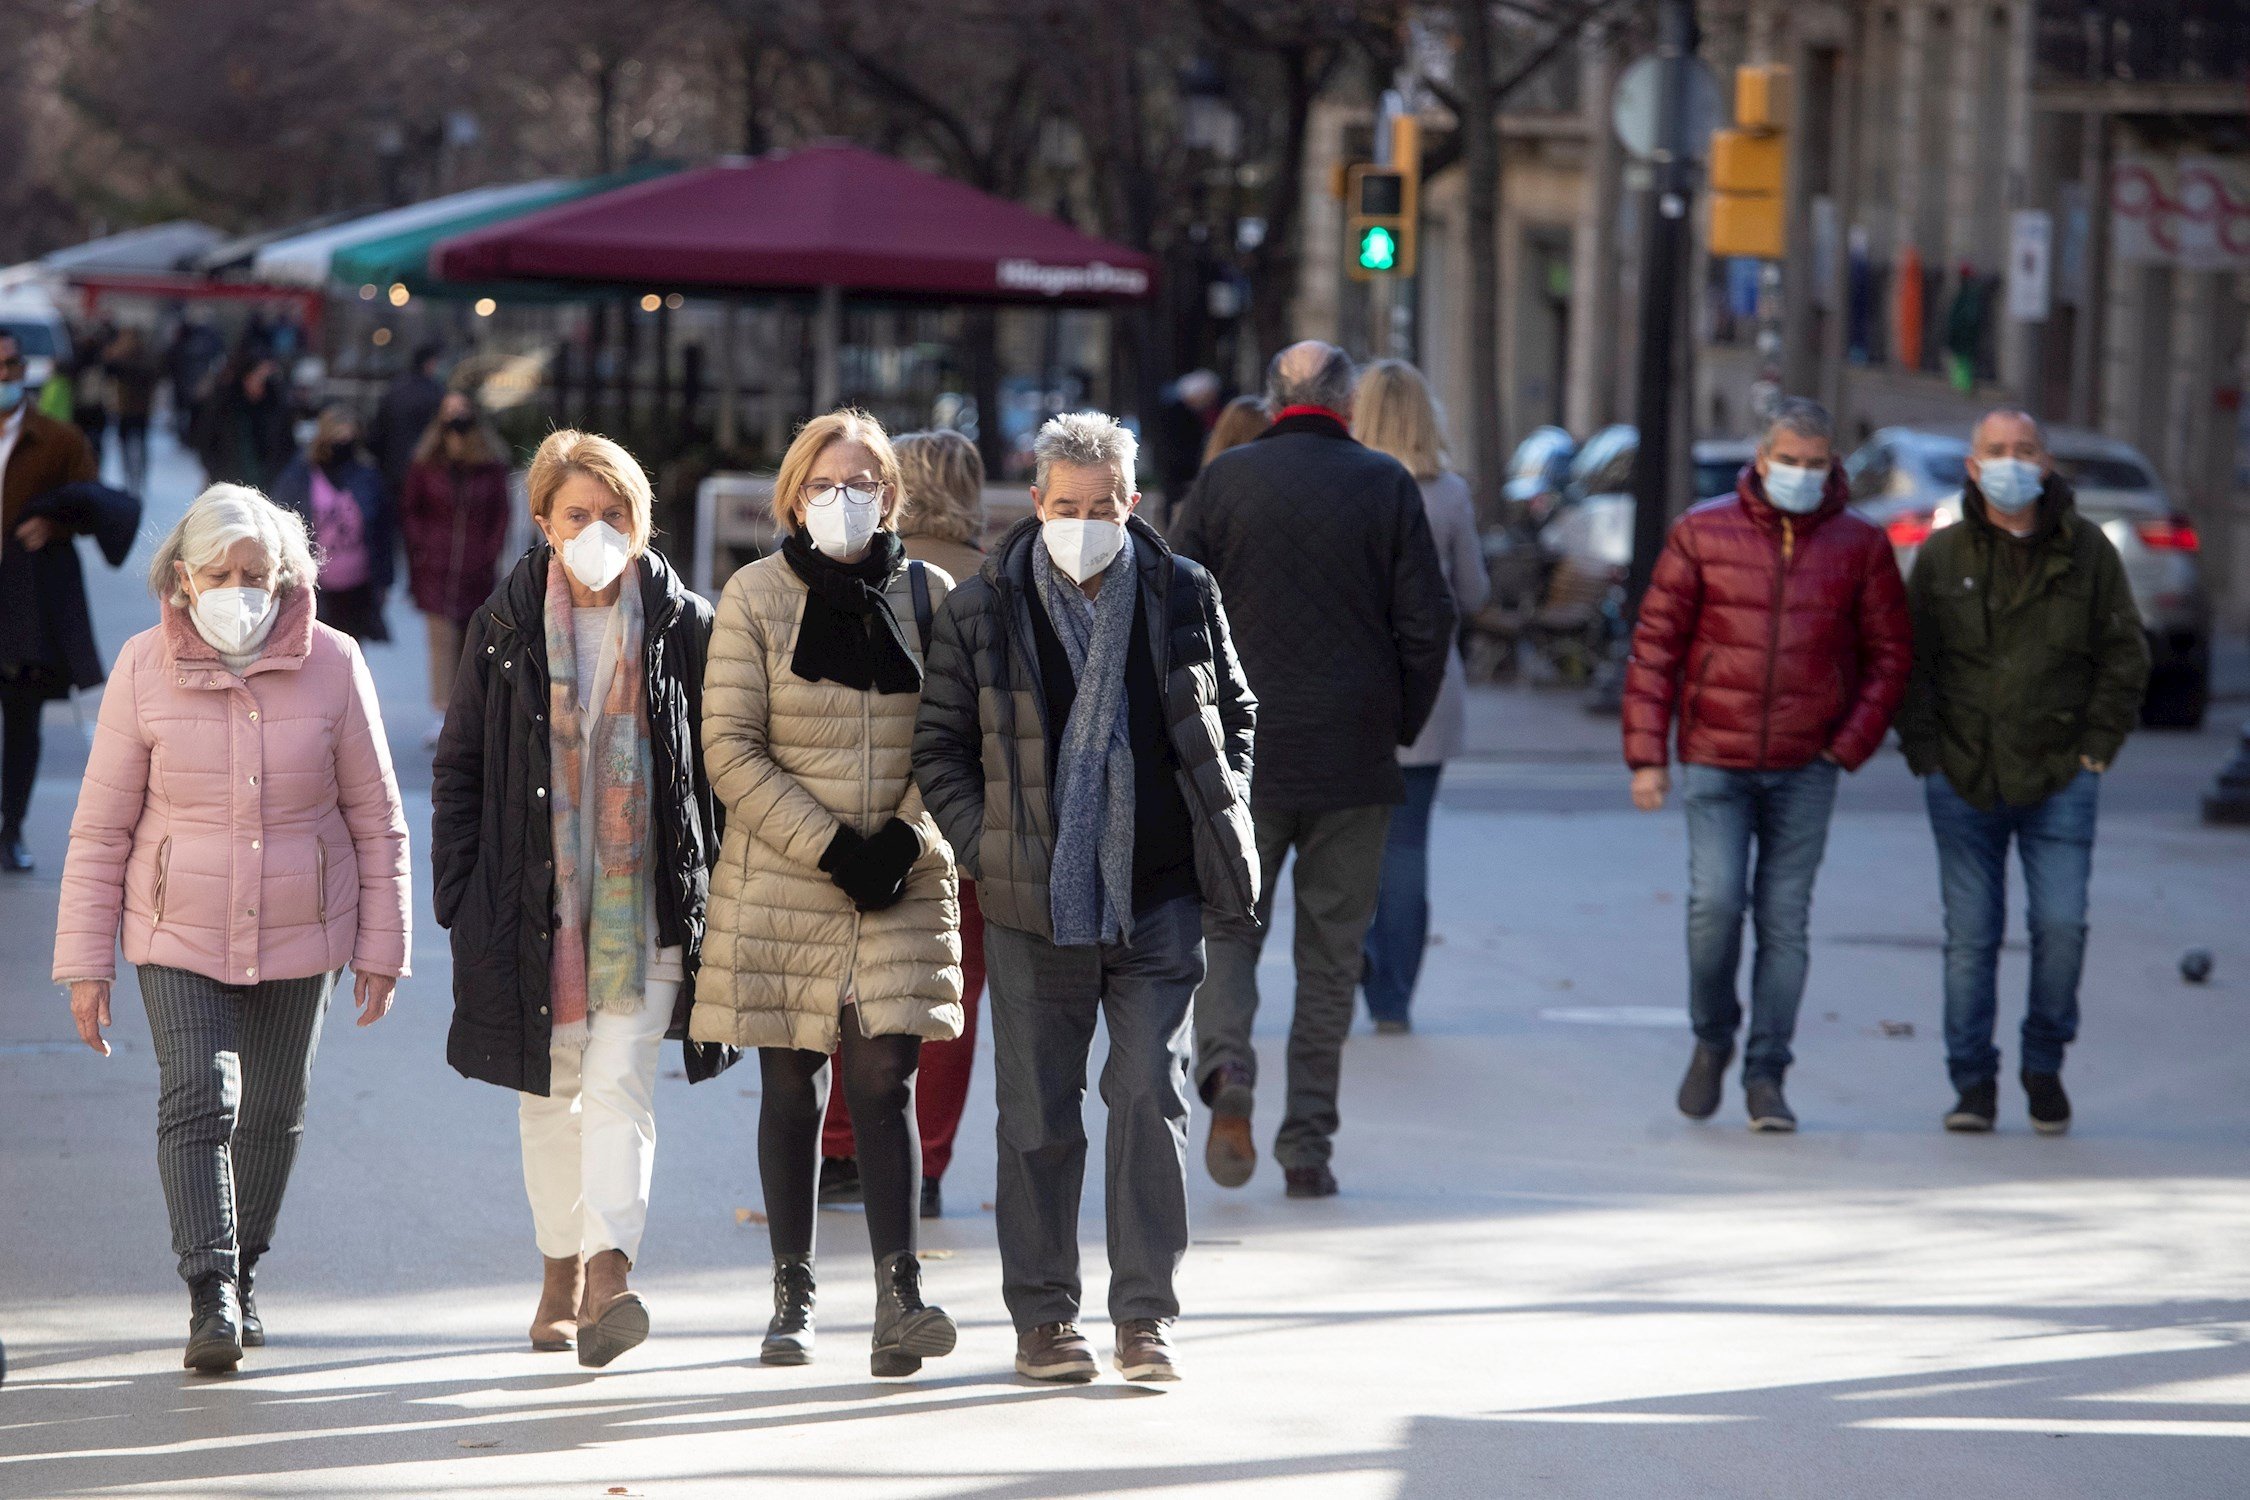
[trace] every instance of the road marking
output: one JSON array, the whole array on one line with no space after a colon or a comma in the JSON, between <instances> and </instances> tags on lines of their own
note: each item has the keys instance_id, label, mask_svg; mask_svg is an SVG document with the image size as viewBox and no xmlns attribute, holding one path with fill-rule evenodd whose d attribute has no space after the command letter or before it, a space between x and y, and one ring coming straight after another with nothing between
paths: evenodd
<instances>
[{"instance_id":1,"label":"road marking","mask_svg":"<svg viewBox=\"0 0 2250 1500\"><path fill-rule=\"evenodd\" d=\"M1677 1029L1688 1025L1684 1007L1626 1006L1579 1006L1543 1008L1537 1013L1541 1020L1572 1024Z\"/></svg>"}]
</instances>

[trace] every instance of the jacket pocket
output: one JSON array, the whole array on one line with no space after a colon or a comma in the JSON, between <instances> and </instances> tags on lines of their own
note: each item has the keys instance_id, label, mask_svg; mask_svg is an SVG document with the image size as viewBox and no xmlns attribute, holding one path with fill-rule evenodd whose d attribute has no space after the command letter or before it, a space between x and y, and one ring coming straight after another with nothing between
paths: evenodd
<instances>
[{"instance_id":1,"label":"jacket pocket","mask_svg":"<svg viewBox=\"0 0 2250 1500\"><path fill-rule=\"evenodd\" d=\"M325 926L328 918L328 897L327 884L329 860L325 840L316 838L316 854L317 916L320 923Z\"/></svg>"},{"instance_id":2,"label":"jacket pocket","mask_svg":"<svg viewBox=\"0 0 2250 1500\"><path fill-rule=\"evenodd\" d=\"M167 836L159 843L152 903L153 913L151 926L160 927L163 921L168 891L168 867L173 838Z\"/></svg>"}]
</instances>

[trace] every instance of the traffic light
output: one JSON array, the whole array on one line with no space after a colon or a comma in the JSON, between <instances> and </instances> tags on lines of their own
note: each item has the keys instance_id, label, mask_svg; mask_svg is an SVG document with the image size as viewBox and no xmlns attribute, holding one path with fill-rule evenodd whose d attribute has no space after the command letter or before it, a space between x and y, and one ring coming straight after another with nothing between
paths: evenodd
<instances>
[{"instance_id":1,"label":"traffic light","mask_svg":"<svg viewBox=\"0 0 2250 1500\"><path fill-rule=\"evenodd\" d=\"M1362 164L1351 168L1347 198L1349 210L1346 269L1352 278L1363 281L1414 273L1414 188L1407 172L1397 167L1381 167Z\"/></svg>"},{"instance_id":2,"label":"traffic light","mask_svg":"<svg viewBox=\"0 0 2250 1500\"><path fill-rule=\"evenodd\" d=\"M1790 69L1777 65L1739 67L1736 74L1735 127L1713 133L1710 164L1711 208L1707 248L1712 256L1780 260L1786 252L1786 191L1788 164L1787 102Z\"/></svg>"}]
</instances>

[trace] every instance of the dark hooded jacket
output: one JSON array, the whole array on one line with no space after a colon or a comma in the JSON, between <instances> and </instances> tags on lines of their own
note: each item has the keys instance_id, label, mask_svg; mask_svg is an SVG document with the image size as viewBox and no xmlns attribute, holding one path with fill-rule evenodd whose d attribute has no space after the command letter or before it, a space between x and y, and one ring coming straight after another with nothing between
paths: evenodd
<instances>
[{"instance_id":1,"label":"dark hooded jacket","mask_svg":"<svg viewBox=\"0 0 2250 1500\"><path fill-rule=\"evenodd\" d=\"M2034 805L2061 789L2079 773L2081 757L2105 766L2113 762L2136 721L2150 669L2147 642L2118 553L2099 528L2078 514L2068 482L2051 475L2041 493L2034 532L2020 540L1994 524L1973 481L1964 489L1962 522L1933 532L1918 553L1908 590L1915 645L1912 678L1898 727L1902 749L1917 776L1942 771L1962 798L1981 808Z\"/></svg>"},{"instance_id":2,"label":"dark hooded jacket","mask_svg":"<svg viewBox=\"0 0 2250 1500\"><path fill-rule=\"evenodd\" d=\"M550 780L549 669L543 607L555 549L542 542L526 553L469 623L462 662L434 762L431 856L435 918L451 934L455 998L447 1061L468 1077L535 1094L549 1093L551 934L555 912L552 811L542 795ZM651 853L658 945L682 947L685 971L667 1036L685 1039L703 940L710 868L720 846L720 811L705 773L699 738L705 658L712 625L711 605L687 589L666 559L652 550L639 558L652 760ZM691 1082L714 1075L735 1061L734 1049L684 1042Z\"/></svg>"},{"instance_id":3,"label":"dark hooded jacket","mask_svg":"<svg viewBox=\"0 0 2250 1500\"><path fill-rule=\"evenodd\" d=\"M957 583L936 618L913 750L915 781L965 874L974 879L985 919L1045 939L1053 935L1048 881L1055 835L1050 796L1052 751L1063 726L1052 722L1033 621L1032 553L1040 523L1026 518L1004 535L977 576ZM1248 803L1257 708L1235 653L1216 585L1204 568L1173 553L1154 529L1136 517L1129 520L1140 590L1139 620L1145 627L1180 787L1191 819L1195 880L1205 906L1244 919L1253 918L1260 877Z\"/></svg>"}]
</instances>

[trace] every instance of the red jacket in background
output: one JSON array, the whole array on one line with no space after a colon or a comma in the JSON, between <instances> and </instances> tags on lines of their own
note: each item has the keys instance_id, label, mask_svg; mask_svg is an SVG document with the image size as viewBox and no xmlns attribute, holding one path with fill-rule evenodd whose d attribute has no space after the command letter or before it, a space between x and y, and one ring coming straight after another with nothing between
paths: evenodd
<instances>
[{"instance_id":1,"label":"red jacket in background","mask_svg":"<svg viewBox=\"0 0 2250 1500\"><path fill-rule=\"evenodd\" d=\"M457 466L437 461L414 463L408 471L400 497L399 522L404 535L411 595L418 610L464 625L492 594L510 516L509 470L504 463L492 462Z\"/></svg>"},{"instance_id":2,"label":"red jacket in background","mask_svg":"<svg viewBox=\"0 0 2250 1500\"><path fill-rule=\"evenodd\" d=\"M1886 536L1845 509L1849 494L1840 469L1832 466L1820 508L1805 517L1788 516L1768 504L1753 468L1744 467L1734 495L1695 506L1676 521L1654 571L1634 632L1622 707L1624 758L1634 768L1665 766L1676 710L1680 761L1730 769L1792 769L1827 754L1853 770L1876 752L1903 698L1912 663L1912 637L1902 580Z\"/></svg>"}]
</instances>

